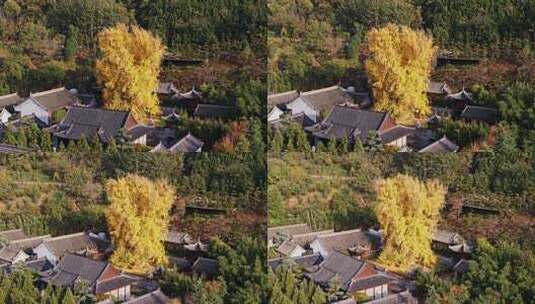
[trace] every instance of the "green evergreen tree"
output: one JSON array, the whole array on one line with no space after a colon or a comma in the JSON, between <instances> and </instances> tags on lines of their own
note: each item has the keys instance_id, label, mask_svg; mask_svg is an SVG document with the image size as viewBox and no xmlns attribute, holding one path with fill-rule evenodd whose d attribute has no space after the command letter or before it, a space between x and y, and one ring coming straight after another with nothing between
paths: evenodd
<instances>
[{"instance_id":1,"label":"green evergreen tree","mask_svg":"<svg viewBox=\"0 0 535 304\"><path fill-rule=\"evenodd\" d=\"M296 147L293 134L294 133L286 131L285 134L286 139L285 142L286 142L285 147L285 151L289 152L293 152L296 151Z\"/></svg>"},{"instance_id":2,"label":"green evergreen tree","mask_svg":"<svg viewBox=\"0 0 535 304\"><path fill-rule=\"evenodd\" d=\"M58 152L65 152L67 149L64 142L62 141L61 141L58 147Z\"/></svg>"},{"instance_id":3,"label":"green evergreen tree","mask_svg":"<svg viewBox=\"0 0 535 304\"><path fill-rule=\"evenodd\" d=\"M293 130L293 135L294 133L296 151L301 152L306 152L310 151L310 145L306 134L300 125L296 125L292 128Z\"/></svg>"},{"instance_id":4,"label":"green evergreen tree","mask_svg":"<svg viewBox=\"0 0 535 304\"><path fill-rule=\"evenodd\" d=\"M88 142L86 138L87 137L82 137L81 139L77 141L77 151L80 152L87 152L91 150L91 147L90 147Z\"/></svg>"},{"instance_id":5,"label":"green evergreen tree","mask_svg":"<svg viewBox=\"0 0 535 304\"><path fill-rule=\"evenodd\" d=\"M103 146L101 142L97 136L93 136L91 139L90 144L91 149L96 152L99 153L103 151Z\"/></svg>"},{"instance_id":6,"label":"green evergreen tree","mask_svg":"<svg viewBox=\"0 0 535 304\"><path fill-rule=\"evenodd\" d=\"M112 139L107 145L106 148L106 152L113 153L119 152L118 151L118 147L115 140Z\"/></svg>"},{"instance_id":7,"label":"green evergreen tree","mask_svg":"<svg viewBox=\"0 0 535 304\"><path fill-rule=\"evenodd\" d=\"M28 142L25 130L22 128L20 129L19 129L16 136L17 146L20 147L28 147Z\"/></svg>"},{"instance_id":8,"label":"green evergreen tree","mask_svg":"<svg viewBox=\"0 0 535 304\"><path fill-rule=\"evenodd\" d=\"M6 128L5 135L4 134L5 142L5 143L10 145L17 146L18 146L17 136L18 135L9 128Z\"/></svg>"},{"instance_id":9,"label":"green evergreen tree","mask_svg":"<svg viewBox=\"0 0 535 304\"><path fill-rule=\"evenodd\" d=\"M349 152L349 142L347 137L343 137L339 144L339 149L338 149L341 153L345 153L344 154Z\"/></svg>"},{"instance_id":10,"label":"green evergreen tree","mask_svg":"<svg viewBox=\"0 0 535 304\"><path fill-rule=\"evenodd\" d=\"M355 138L355 140L353 144L353 152L359 153L364 152L364 148L360 139L361 138Z\"/></svg>"},{"instance_id":11,"label":"green evergreen tree","mask_svg":"<svg viewBox=\"0 0 535 304\"><path fill-rule=\"evenodd\" d=\"M70 153L78 153L79 151L78 146L75 140L70 140L67 145L66 151Z\"/></svg>"},{"instance_id":12,"label":"green evergreen tree","mask_svg":"<svg viewBox=\"0 0 535 304\"><path fill-rule=\"evenodd\" d=\"M279 153L282 151L284 143L284 138L281 131L278 129L276 129L273 134L273 136L270 147L270 151L275 153Z\"/></svg>"},{"instance_id":13,"label":"green evergreen tree","mask_svg":"<svg viewBox=\"0 0 535 304\"><path fill-rule=\"evenodd\" d=\"M76 298L70 289L71 288L67 288L62 298L62 304L77 304L77 300Z\"/></svg>"},{"instance_id":14,"label":"green evergreen tree","mask_svg":"<svg viewBox=\"0 0 535 304\"><path fill-rule=\"evenodd\" d=\"M327 152L332 154L334 155L338 152L337 141L336 139L332 138L328 140L327 147Z\"/></svg>"},{"instance_id":15,"label":"green evergreen tree","mask_svg":"<svg viewBox=\"0 0 535 304\"><path fill-rule=\"evenodd\" d=\"M48 132L44 131L42 133L39 146L42 151L48 151L46 152L52 151L52 141L51 134Z\"/></svg>"},{"instance_id":16,"label":"green evergreen tree","mask_svg":"<svg viewBox=\"0 0 535 304\"><path fill-rule=\"evenodd\" d=\"M316 147L316 152L325 152L326 150L326 148L322 141L318 141L315 147Z\"/></svg>"}]
</instances>

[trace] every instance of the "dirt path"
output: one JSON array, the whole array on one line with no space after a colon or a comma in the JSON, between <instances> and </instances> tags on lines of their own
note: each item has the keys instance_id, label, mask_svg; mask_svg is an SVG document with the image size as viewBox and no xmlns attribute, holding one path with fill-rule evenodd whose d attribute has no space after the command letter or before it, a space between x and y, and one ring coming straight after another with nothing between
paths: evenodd
<instances>
[{"instance_id":1,"label":"dirt path","mask_svg":"<svg viewBox=\"0 0 535 304\"><path fill-rule=\"evenodd\" d=\"M16 185L49 185L60 186L64 186L65 184L66 183L52 182L46 182L28 181L13 181L12 183Z\"/></svg>"},{"instance_id":2,"label":"dirt path","mask_svg":"<svg viewBox=\"0 0 535 304\"><path fill-rule=\"evenodd\" d=\"M356 178L352 177L343 176L331 175L309 175L308 177L316 179L331 180L353 180Z\"/></svg>"}]
</instances>

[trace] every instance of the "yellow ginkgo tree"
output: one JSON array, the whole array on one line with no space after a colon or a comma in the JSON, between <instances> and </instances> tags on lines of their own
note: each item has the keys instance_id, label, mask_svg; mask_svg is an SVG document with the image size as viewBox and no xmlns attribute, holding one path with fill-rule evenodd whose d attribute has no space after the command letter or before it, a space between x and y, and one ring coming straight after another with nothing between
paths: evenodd
<instances>
[{"instance_id":1,"label":"yellow ginkgo tree","mask_svg":"<svg viewBox=\"0 0 535 304\"><path fill-rule=\"evenodd\" d=\"M383 232L383 250L379 258L380 262L393 268L404 271L415 265L420 265L429 267L434 265L436 258L432 251L431 244L433 234L436 228L445 199L446 190L437 180L422 182L413 177L406 175L398 175L392 178L378 180L376 184L377 203L375 211Z\"/></svg>"},{"instance_id":2,"label":"yellow ginkgo tree","mask_svg":"<svg viewBox=\"0 0 535 304\"><path fill-rule=\"evenodd\" d=\"M388 112L400 124L413 124L426 117L432 112L426 94L429 80L437 50L433 45L433 39L423 31L417 31L405 26L389 24L382 28L372 29L368 32L364 48L365 60L365 67L373 93L375 110Z\"/></svg>"},{"instance_id":3,"label":"yellow ginkgo tree","mask_svg":"<svg viewBox=\"0 0 535 304\"><path fill-rule=\"evenodd\" d=\"M158 84L158 76L165 49L160 39L149 32L137 26L128 26L124 24L120 24L114 27L106 29L98 34L98 44L101 55L96 64L96 74L98 82L103 88L102 93L105 107L114 110L130 110L135 118L140 122L144 122L151 117L159 114L158 98L154 92Z\"/></svg>"},{"instance_id":4,"label":"yellow ginkgo tree","mask_svg":"<svg viewBox=\"0 0 535 304\"><path fill-rule=\"evenodd\" d=\"M106 194L111 203L106 212L106 217L109 229L115 249L111 259L112 264L120 268L131 272L143 274L151 271L154 267L167 264L167 260L163 242L166 236L169 222L169 212L174 200L175 194L174 189L165 181L152 181L144 177L133 175L128 175L122 178L109 180L106 185Z\"/></svg>"}]
</instances>

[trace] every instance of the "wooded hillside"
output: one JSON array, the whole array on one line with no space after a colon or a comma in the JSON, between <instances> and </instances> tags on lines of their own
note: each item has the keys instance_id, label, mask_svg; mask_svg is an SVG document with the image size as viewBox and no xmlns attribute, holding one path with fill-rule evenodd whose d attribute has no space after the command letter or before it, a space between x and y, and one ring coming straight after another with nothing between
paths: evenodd
<instances>
[{"instance_id":1,"label":"wooded hillside","mask_svg":"<svg viewBox=\"0 0 535 304\"><path fill-rule=\"evenodd\" d=\"M534 53L535 1L505 0L496 1L488 0L379 0L375 1L355 0L299 0L277 1L268 1L270 20L268 35L269 47L269 91L274 92L296 89L304 90L326 86L339 82L355 85L361 74L360 49L367 31L373 27L379 27L389 23L409 26L415 29L422 29L432 34L435 42L440 49L456 56L496 59L509 61L527 57L532 58Z\"/></svg>"}]
</instances>

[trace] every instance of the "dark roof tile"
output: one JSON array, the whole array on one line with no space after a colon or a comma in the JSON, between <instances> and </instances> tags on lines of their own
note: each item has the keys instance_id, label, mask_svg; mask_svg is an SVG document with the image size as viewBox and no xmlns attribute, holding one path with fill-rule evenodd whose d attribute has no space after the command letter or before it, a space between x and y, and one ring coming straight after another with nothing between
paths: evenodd
<instances>
[{"instance_id":1,"label":"dark roof tile","mask_svg":"<svg viewBox=\"0 0 535 304\"><path fill-rule=\"evenodd\" d=\"M213 278L217 276L219 272L219 265L218 260L201 257L199 257L193 264L190 269L195 273L199 275L203 276L207 278Z\"/></svg>"},{"instance_id":2,"label":"dark roof tile","mask_svg":"<svg viewBox=\"0 0 535 304\"><path fill-rule=\"evenodd\" d=\"M0 109L4 107L12 106L17 104L23 101L24 99L20 97L17 93L14 93L12 94L0 96Z\"/></svg>"},{"instance_id":3,"label":"dark roof tile","mask_svg":"<svg viewBox=\"0 0 535 304\"><path fill-rule=\"evenodd\" d=\"M140 280L139 279L129 276L123 274L104 280L96 282L96 286L95 293L97 294L101 294L105 293L130 285L135 282Z\"/></svg>"},{"instance_id":4,"label":"dark roof tile","mask_svg":"<svg viewBox=\"0 0 535 304\"><path fill-rule=\"evenodd\" d=\"M313 281L322 286L329 286L334 278L339 278L340 282L341 288L347 290L354 276L364 267L365 263L364 261L342 254L338 252L332 252L323 263L321 263L318 271L313 273L307 274Z\"/></svg>"},{"instance_id":5,"label":"dark roof tile","mask_svg":"<svg viewBox=\"0 0 535 304\"><path fill-rule=\"evenodd\" d=\"M361 279L355 280L350 286L348 291L352 292L365 290L371 288L387 284L392 281L392 279L386 276L380 274L376 275L375 275Z\"/></svg>"},{"instance_id":6,"label":"dark roof tile","mask_svg":"<svg viewBox=\"0 0 535 304\"><path fill-rule=\"evenodd\" d=\"M461 117L465 119L480 121L486 122L490 124L496 123L498 119L498 111L493 108L477 106L467 105L461 114Z\"/></svg>"},{"instance_id":7,"label":"dark roof tile","mask_svg":"<svg viewBox=\"0 0 535 304\"><path fill-rule=\"evenodd\" d=\"M315 239L321 246L325 250L330 253L337 252L358 251L362 249L367 251L372 249L375 241L371 235L358 229L354 230L351 230L336 232L330 234L326 234L320 235Z\"/></svg>"},{"instance_id":8,"label":"dark roof tile","mask_svg":"<svg viewBox=\"0 0 535 304\"><path fill-rule=\"evenodd\" d=\"M323 257L318 253L317 254L307 255L298 257L288 258L282 258L272 259L268 261L268 265L272 270L276 270L278 267L287 262L290 263L294 263L302 267L308 268L311 267L318 265L323 261Z\"/></svg>"},{"instance_id":9,"label":"dark roof tile","mask_svg":"<svg viewBox=\"0 0 535 304\"><path fill-rule=\"evenodd\" d=\"M101 250L108 245L103 241L95 238L83 232L82 233L78 233L56 237L47 239L43 241L43 244L58 257L62 257L64 255L68 253L74 253L82 251L91 250Z\"/></svg>"},{"instance_id":10,"label":"dark roof tile","mask_svg":"<svg viewBox=\"0 0 535 304\"><path fill-rule=\"evenodd\" d=\"M348 139L358 138L363 142L367 139L369 132L374 131L378 132L382 124L388 117L388 113L365 110L353 107L343 106L335 106L332 111L326 119L318 125L306 129L313 133L316 137L328 139L335 139L350 138Z\"/></svg>"},{"instance_id":11,"label":"dark roof tile","mask_svg":"<svg viewBox=\"0 0 535 304\"><path fill-rule=\"evenodd\" d=\"M170 299L159 289L157 290L152 292L124 302L124 304L165 304L170 303Z\"/></svg>"},{"instance_id":12,"label":"dark roof tile","mask_svg":"<svg viewBox=\"0 0 535 304\"><path fill-rule=\"evenodd\" d=\"M299 92L294 90L295 91L289 91L287 92L268 95L268 99L267 103L268 105L268 109L270 109L274 107L274 106L283 105L295 100L296 99L300 96Z\"/></svg>"},{"instance_id":13,"label":"dark roof tile","mask_svg":"<svg viewBox=\"0 0 535 304\"><path fill-rule=\"evenodd\" d=\"M75 140L83 137L90 138L97 136L106 142L116 137L121 129L124 128L130 113L125 111L118 111L102 109L81 107L70 107L64 119L53 129L55 135L62 138L73 139Z\"/></svg>"},{"instance_id":14,"label":"dark roof tile","mask_svg":"<svg viewBox=\"0 0 535 304\"><path fill-rule=\"evenodd\" d=\"M51 90L35 93L30 94L30 98L38 102L38 103L49 111L55 111L65 107L72 106L80 102L77 96L65 88L61 88Z\"/></svg>"},{"instance_id":15,"label":"dark roof tile","mask_svg":"<svg viewBox=\"0 0 535 304\"><path fill-rule=\"evenodd\" d=\"M301 94L300 98L312 108L318 111L323 111L331 109L333 106L348 103L353 103L352 97L342 88L338 86L330 87L312 91L305 92Z\"/></svg>"},{"instance_id":16,"label":"dark roof tile","mask_svg":"<svg viewBox=\"0 0 535 304\"><path fill-rule=\"evenodd\" d=\"M61 260L52 274L52 275L46 279L53 284L58 286L71 287L78 281L83 280L89 283L90 286L95 286L97 280L109 264L107 262L97 261L77 255L70 254L66 254Z\"/></svg>"},{"instance_id":17,"label":"dark roof tile","mask_svg":"<svg viewBox=\"0 0 535 304\"><path fill-rule=\"evenodd\" d=\"M198 104L193 114L195 117L202 118L229 118L233 115L236 110L235 107L210 104Z\"/></svg>"},{"instance_id":18,"label":"dark roof tile","mask_svg":"<svg viewBox=\"0 0 535 304\"><path fill-rule=\"evenodd\" d=\"M271 239L276 236L280 234L285 234L286 236L290 236L296 234L300 234L312 232L312 231L309 225L304 223L302 224L298 224L282 226L268 228L268 239Z\"/></svg>"},{"instance_id":19,"label":"dark roof tile","mask_svg":"<svg viewBox=\"0 0 535 304\"><path fill-rule=\"evenodd\" d=\"M27 239L28 237L24 232L22 229L16 229L12 230L0 231L0 239L4 239L8 241L14 241L23 239Z\"/></svg>"}]
</instances>

